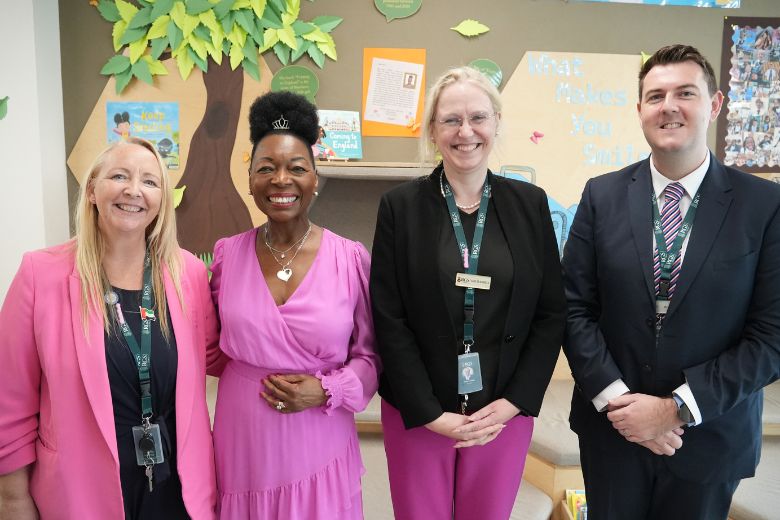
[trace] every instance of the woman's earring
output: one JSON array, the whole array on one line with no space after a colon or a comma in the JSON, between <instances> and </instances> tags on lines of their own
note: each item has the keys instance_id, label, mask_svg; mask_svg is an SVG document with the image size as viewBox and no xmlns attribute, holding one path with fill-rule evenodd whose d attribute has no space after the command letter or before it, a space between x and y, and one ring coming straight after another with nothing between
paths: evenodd
<instances>
[{"instance_id":1,"label":"woman's earring","mask_svg":"<svg viewBox=\"0 0 780 520\"><path fill-rule=\"evenodd\" d=\"M318 191L314 191L314 196L318 196L319 194L319 192Z\"/></svg>"}]
</instances>

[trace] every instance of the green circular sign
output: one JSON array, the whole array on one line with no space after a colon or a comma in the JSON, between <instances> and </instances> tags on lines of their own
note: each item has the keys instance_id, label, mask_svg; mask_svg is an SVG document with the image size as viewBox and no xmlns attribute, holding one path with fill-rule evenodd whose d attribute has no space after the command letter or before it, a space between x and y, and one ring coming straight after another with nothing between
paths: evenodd
<instances>
[{"instance_id":1,"label":"green circular sign","mask_svg":"<svg viewBox=\"0 0 780 520\"><path fill-rule=\"evenodd\" d=\"M503 73L500 67L492 60L482 58L472 61L469 65L483 73L498 89L503 79Z\"/></svg>"},{"instance_id":2,"label":"green circular sign","mask_svg":"<svg viewBox=\"0 0 780 520\"><path fill-rule=\"evenodd\" d=\"M311 70L303 66L296 65L292 65L281 68L274 76L271 81L271 91L275 92L284 91L290 91L301 95L307 98L310 102L315 103L315 97L319 87L319 81L315 73Z\"/></svg>"},{"instance_id":3,"label":"green circular sign","mask_svg":"<svg viewBox=\"0 0 780 520\"><path fill-rule=\"evenodd\" d=\"M386 21L389 22L395 19L408 17L414 14L420 9L423 0L374 0L376 8L386 17Z\"/></svg>"}]
</instances>

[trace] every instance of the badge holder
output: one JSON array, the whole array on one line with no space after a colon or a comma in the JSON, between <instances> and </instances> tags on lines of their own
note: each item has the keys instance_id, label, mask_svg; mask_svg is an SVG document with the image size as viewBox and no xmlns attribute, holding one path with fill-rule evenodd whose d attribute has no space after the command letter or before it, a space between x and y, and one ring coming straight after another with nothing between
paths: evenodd
<instances>
[{"instance_id":1,"label":"badge holder","mask_svg":"<svg viewBox=\"0 0 780 520\"><path fill-rule=\"evenodd\" d=\"M479 353L470 351L473 343L464 342L465 353L458 355L458 392L463 398L461 405L461 413L465 415L468 404L468 394L483 390Z\"/></svg>"},{"instance_id":2,"label":"badge holder","mask_svg":"<svg viewBox=\"0 0 780 520\"><path fill-rule=\"evenodd\" d=\"M137 464L146 468L145 473L149 483L149 487L150 493L153 489L153 466L164 462L164 455L162 449L162 442L159 424L151 424L148 417L144 417L142 425L133 427L132 431L134 442Z\"/></svg>"}]
</instances>

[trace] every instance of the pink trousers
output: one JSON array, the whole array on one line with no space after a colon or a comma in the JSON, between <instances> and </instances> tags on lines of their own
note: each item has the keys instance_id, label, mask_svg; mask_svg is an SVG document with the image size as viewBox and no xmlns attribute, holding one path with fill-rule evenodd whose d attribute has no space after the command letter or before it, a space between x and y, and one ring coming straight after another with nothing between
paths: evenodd
<instances>
[{"instance_id":1,"label":"pink trousers","mask_svg":"<svg viewBox=\"0 0 780 520\"><path fill-rule=\"evenodd\" d=\"M533 430L533 421L531 417L517 416L506 423L506 428L488 445L454 449L455 440L442 436L422 427L405 430L399 410L382 401L381 415L388 466L392 502L396 520L507 520L510 516L522 477L525 461Z\"/></svg>"}]
</instances>

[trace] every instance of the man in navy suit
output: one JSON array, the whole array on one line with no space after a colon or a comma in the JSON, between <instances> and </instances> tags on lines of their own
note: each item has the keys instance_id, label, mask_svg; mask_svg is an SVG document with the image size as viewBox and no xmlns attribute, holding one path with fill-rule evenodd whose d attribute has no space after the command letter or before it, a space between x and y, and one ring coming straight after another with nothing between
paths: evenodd
<instances>
[{"instance_id":1,"label":"man in navy suit","mask_svg":"<svg viewBox=\"0 0 780 520\"><path fill-rule=\"evenodd\" d=\"M642 129L652 152L649 158L612 173L593 178L587 183L566 245L563 262L569 311L565 349L575 380L570 421L578 437L590 519L726 519L732 496L741 478L753 476L760 457L763 387L780 378L780 186L722 165L707 149L707 129L719 114L723 101L712 67L694 47L677 45L661 48L641 67L638 112Z\"/></svg>"}]
</instances>

